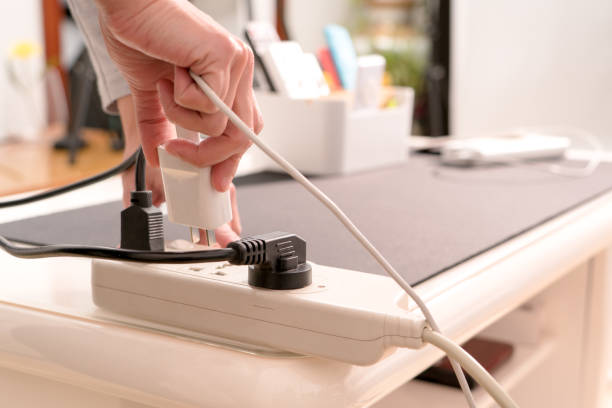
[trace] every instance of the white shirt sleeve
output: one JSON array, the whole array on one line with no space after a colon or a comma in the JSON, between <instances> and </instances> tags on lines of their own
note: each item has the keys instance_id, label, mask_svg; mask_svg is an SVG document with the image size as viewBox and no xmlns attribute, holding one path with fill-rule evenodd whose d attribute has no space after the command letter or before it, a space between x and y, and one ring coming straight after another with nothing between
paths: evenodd
<instances>
[{"instance_id":1,"label":"white shirt sleeve","mask_svg":"<svg viewBox=\"0 0 612 408\"><path fill-rule=\"evenodd\" d=\"M85 41L97 78L97 85L102 102L102 106L105 111L110 114L118 114L116 100L131 93L127 83L121 73L108 54L104 40L99 26L98 11L96 6L93 0L67 0L68 5L77 24L84 37Z\"/></svg>"}]
</instances>

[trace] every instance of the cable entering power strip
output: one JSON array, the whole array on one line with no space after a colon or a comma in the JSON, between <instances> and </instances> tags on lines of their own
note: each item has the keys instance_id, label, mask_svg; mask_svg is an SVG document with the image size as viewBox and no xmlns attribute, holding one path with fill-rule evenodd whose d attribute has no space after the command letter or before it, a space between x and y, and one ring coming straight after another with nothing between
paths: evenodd
<instances>
[{"instance_id":1,"label":"cable entering power strip","mask_svg":"<svg viewBox=\"0 0 612 408\"><path fill-rule=\"evenodd\" d=\"M206 334L287 351L337 360L359 365L373 364L398 346L402 347L419 348L423 345L422 335L426 325L422 315L402 309L402 293L392 280L381 276L316 265L312 265L312 284L299 289L287 290L262 289L249 285L248 266L232 265L226 262L178 265L153 264L148 265L126 262L94 260L92 266L92 286L94 302L101 308L129 316Z\"/></svg>"}]
</instances>

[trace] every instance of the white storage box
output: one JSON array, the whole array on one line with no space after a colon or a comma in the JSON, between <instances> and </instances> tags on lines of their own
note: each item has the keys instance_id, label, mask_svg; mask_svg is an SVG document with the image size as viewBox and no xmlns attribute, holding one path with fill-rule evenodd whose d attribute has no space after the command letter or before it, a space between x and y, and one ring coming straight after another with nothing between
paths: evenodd
<instances>
[{"instance_id":1,"label":"white storage box","mask_svg":"<svg viewBox=\"0 0 612 408\"><path fill-rule=\"evenodd\" d=\"M390 108L354 110L346 96L335 96L313 100L290 99L274 94L261 92L256 95L264 120L264 129L261 135L266 142L302 172L311 175L344 174L398 163L407 160L406 141L411 129L413 109L414 93L411 88L392 88L398 106ZM268 161L255 166L259 168L277 168ZM257 151L249 160L258 162L264 160Z\"/></svg>"}]
</instances>

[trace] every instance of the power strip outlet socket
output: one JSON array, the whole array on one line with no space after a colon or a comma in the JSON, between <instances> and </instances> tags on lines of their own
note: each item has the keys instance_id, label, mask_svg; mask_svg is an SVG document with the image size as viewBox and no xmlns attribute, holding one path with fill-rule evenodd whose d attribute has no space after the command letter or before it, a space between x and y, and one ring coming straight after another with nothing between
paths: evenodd
<instances>
[{"instance_id":1,"label":"power strip outlet socket","mask_svg":"<svg viewBox=\"0 0 612 408\"><path fill-rule=\"evenodd\" d=\"M100 260L93 260L92 265L92 291L95 304L101 308L124 315L245 343L336 360L358 365L372 365L396 347L420 348L423 344L421 336L426 324L422 315L407 310L404 295L392 280L387 277L311 264L313 269L312 283L307 287L291 290L271 290L248 286L248 267L221 263L185 264L147 264Z\"/></svg>"}]
</instances>

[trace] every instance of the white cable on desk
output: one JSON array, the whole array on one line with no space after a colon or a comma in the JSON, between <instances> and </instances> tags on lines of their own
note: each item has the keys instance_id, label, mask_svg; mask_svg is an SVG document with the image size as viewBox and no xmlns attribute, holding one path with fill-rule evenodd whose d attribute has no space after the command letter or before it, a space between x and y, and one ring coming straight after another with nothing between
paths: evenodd
<instances>
[{"instance_id":1,"label":"white cable on desk","mask_svg":"<svg viewBox=\"0 0 612 408\"><path fill-rule=\"evenodd\" d=\"M570 138L576 138L580 139L591 147L591 156L584 167L570 167L557 164L552 164L546 168L548 172L555 174L570 177L587 177L594 173L600 164L603 158L604 149L598 138L593 134L585 130L578 128L566 126L556 126L552 127L548 126L544 127L540 126L534 129L519 128L518 131L537 131L558 134L571 134Z\"/></svg>"},{"instance_id":2,"label":"white cable on desk","mask_svg":"<svg viewBox=\"0 0 612 408\"><path fill-rule=\"evenodd\" d=\"M440 332L439 327L425 303L416 292L401 276L376 248L333 201L312 183L290 163L264 143L216 94L201 77L190 71L191 77L206 95L229 119L239 129L268 156L332 212L349 231L375 259L404 291L410 296L420 309L430 325L435 332ZM449 358L452 366L469 406L475 408L475 403L466 379L461 367L453 358ZM505 408L516 407L516 405L501 405Z\"/></svg>"}]
</instances>

